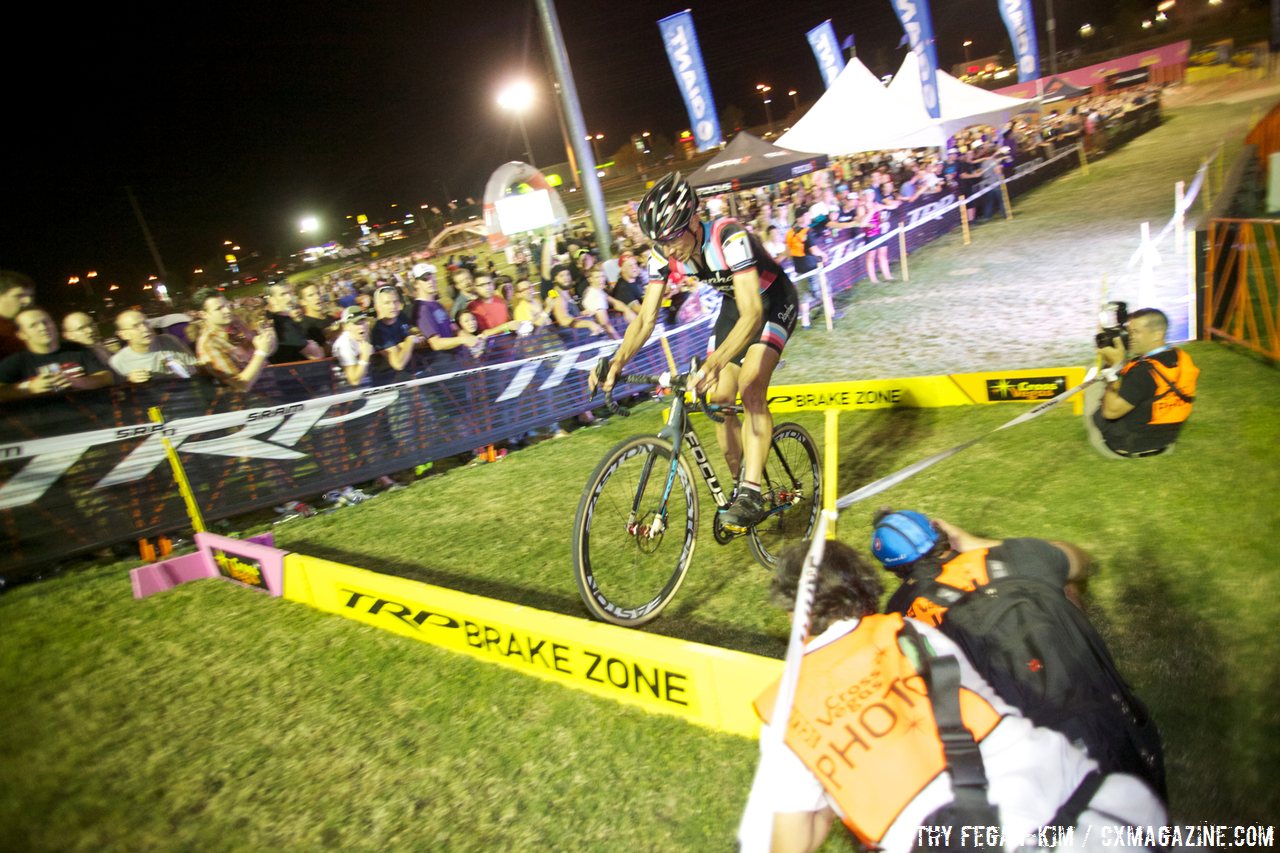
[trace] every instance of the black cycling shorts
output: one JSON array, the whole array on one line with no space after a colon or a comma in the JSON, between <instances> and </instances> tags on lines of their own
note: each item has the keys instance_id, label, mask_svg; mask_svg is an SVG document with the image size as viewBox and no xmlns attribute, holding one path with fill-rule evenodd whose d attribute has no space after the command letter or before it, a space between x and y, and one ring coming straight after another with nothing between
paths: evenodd
<instances>
[{"instance_id":1,"label":"black cycling shorts","mask_svg":"<svg viewBox=\"0 0 1280 853\"><path fill-rule=\"evenodd\" d=\"M763 307L763 316L760 330L744 348L730 362L740 367L748 350L754 344L764 344L781 354L793 331L797 320L798 299L795 285L785 279L777 279L761 296ZM730 332L739 319L739 312L734 297L730 294L725 296L711 337L708 342L708 355L715 350L717 342L723 340Z\"/></svg>"}]
</instances>

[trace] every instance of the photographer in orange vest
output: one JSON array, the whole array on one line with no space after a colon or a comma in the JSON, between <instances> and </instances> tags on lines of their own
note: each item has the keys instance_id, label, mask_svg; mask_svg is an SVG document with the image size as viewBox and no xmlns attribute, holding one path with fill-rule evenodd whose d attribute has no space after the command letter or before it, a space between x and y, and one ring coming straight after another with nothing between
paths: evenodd
<instances>
[{"instance_id":1,"label":"photographer in orange vest","mask_svg":"<svg viewBox=\"0 0 1280 853\"><path fill-rule=\"evenodd\" d=\"M1099 382L1085 391L1085 424L1091 443L1100 453L1111 458L1135 458L1157 455L1171 451L1183 425L1191 413L1199 370L1185 352L1166 343L1168 317L1158 309L1146 308L1132 313L1116 327L1104 329L1098 336L1099 353L1107 367L1116 368L1117 377L1104 386Z\"/></svg>"},{"instance_id":2,"label":"photographer in orange vest","mask_svg":"<svg viewBox=\"0 0 1280 853\"><path fill-rule=\"evenodd\" d=\"M840 819L864 847L905 853L918 847L1014 849L1043 830L1065 845L1068 830L1074 847L1099 849L1121 826L1164 825L1167 814L1157 798L1138 778L1121 774L1102 775L1093 761L1058 732L1036 726L998 696L951 641L937 629L897 614L877 615L881 575L846 544L829 541L818 573L807 642L785 741L781 747L763 728L761 761L738 832L743 850L813 851L823 843L835 819ZM791 610L809 542L784 553L772 584L774 601ZM773 712L776 684L755 702L763 719Z\"/></svg>"}]
</instances>

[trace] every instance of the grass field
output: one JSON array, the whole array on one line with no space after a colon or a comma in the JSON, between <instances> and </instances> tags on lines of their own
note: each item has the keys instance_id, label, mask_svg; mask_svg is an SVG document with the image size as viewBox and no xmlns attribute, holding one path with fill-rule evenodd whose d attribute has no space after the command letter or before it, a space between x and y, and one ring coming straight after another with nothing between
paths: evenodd
<instances>
[{"instance_id":1,"label":"grass field","mask_svg":"<svg viewBox=\"0 0 1280 853\"><path fill-rule=\"evenodd\" d=\"M633 710L225 584L196 583L138 603L131 600L123 564L82 570L0 596L0 694L0 848L18 850L331 849L728 850L755 763L755 744ZM988 440L884 494L884 503L916 508L989 535L1036 535L1074 541L1097 559L1088 608L1165 731L1173 814L1186 822L1271 823L1280 811L1280 643L1273 638L1280 619L1280 444L1277 439L1280 381L1274 366L1219 345L1195 344L1189 349L1203 370L1196 412L1176 453L1140 462L1107 462L1088 449L1079 420L1062 409ZM456 469L370 503L275 528L282 547L544 609L582 614L568 565L571 518L587 474L607 448L631 433L658 429L659 406L646 402L630 417L526 449L495 465ZM1085 262L1066 245L1077 227L1092 259L1128 256L1107 237L1128 228L1132 214L1154 219L1164 196L1147 190L1120 153L1085 179L1068 177L1025 198L1013 223L986 225L964 263L985 271L955 277L950 243L913 257L911 284L893 284L902 316L914 289L1018 280L1032 294L1042 281L1075 275ZM766 577L740 542L721 548L712 543L705 504L697 561L678 598L652 631L778 657L785 645L786 617L765 604ZM841 419L839 489L842 493L1005 422L1023 409L989 406L847 414ZM881 376L921 374L928 362L903 346L926 332L864 341L876 293L859 293L836 335L799 338L779 382L862 376L866 352L897 347ZM1193 147L1209 148L1251 105L1179 110L1135 161L1157 180L1194 171ZM1019 345L1000 368L1086 362L1089 341L1042 341L1013 314L988 334ZM1069 211L1038 261L1018 252L1057 206ZM865 550L872 505L851 508L840 521L839 538ZM976 290L949 311L959 324L989 306ZM971 369L991 353L959 346L953 369ZM1107 233L1097 220L1099 192L1119 209ZM892 302L873 308L891 329ZM821 440L820 419L799 418Z\"/></svg>"}]
</instances>

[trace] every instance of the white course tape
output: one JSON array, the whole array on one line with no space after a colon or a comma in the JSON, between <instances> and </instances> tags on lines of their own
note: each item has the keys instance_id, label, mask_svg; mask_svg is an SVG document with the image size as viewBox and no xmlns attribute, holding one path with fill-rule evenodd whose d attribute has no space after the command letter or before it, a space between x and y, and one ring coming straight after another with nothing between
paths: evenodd
<instances>
[{"instance_id":1,"label":"white course tape","mask_svg":"<svg viewBox=\"0 0 1280 853\"><path fill-rule=\"evenodd\" d=\"M928 457L839 498L836 503L837 510L842 510L854 504L887 490L935 464L953 456L995 433L1026 422L1039 416L1088 387L1102 377L1095 366L1088 371L1083 382L1038 405L1006 423L990 431L951 448Z\"/></svg>"},{"instance_id":2,"label":"white course tape","mask_svg":"<svg viewBox=\"0 0 1280 853\"><path fill-rule=\"evenodd\" d=\"M820 517L798 581L792 619L791 631L783 669L767 735L769 740L762 752L761 760L757 767L756 777L766 777L772 774L772 768L766 768L766 756L779 754L784 745L807 639L818 570L825 552L827 528L837 515L828 509ZM768 829L758 837L745 840L743 851L768 851L771 845L773 815L770 815Z\"/></svg>"}]
</instances>

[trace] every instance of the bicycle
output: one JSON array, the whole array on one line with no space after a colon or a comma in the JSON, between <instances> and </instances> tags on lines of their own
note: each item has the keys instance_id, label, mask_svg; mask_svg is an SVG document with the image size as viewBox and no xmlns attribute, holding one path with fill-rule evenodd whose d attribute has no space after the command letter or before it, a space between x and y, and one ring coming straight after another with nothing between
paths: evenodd
<instances>
[{"instance_id":1,"label":"bicycle","mask_svg":"<svg viewBox=\"0 0 1280 853\"><path fill-rule=\"evenodd\" d=\"M718 406L696 397L687 403L684 396L696 363L689 373L657 376L630 374L619 376L618 383L652 385L670 394L671 405L665 426L657 435L636 435L624 440L611 449L593 471L576 512L572 553L575 579L585 605L595 619L635 628L654 619L671 602L687 574L695 549L699 517L698 494L690 467L680 450L686 444L717 508L712 535L722 545L738 537L719 524L719 510L729 506L732 497L722 488L689 418L690 411L701 411L717 423L741 408ZM806 429L792 422L774 426L760 487L768 514L745 532L751 553L760 563L771 570L785 547L811 537L821 512L821 465L814 441ZM604 396L610 413L630 414L613 400L611 391ZM608 361L601 360L596 377L602 377Z\"/></svg>"}]
</instances>

